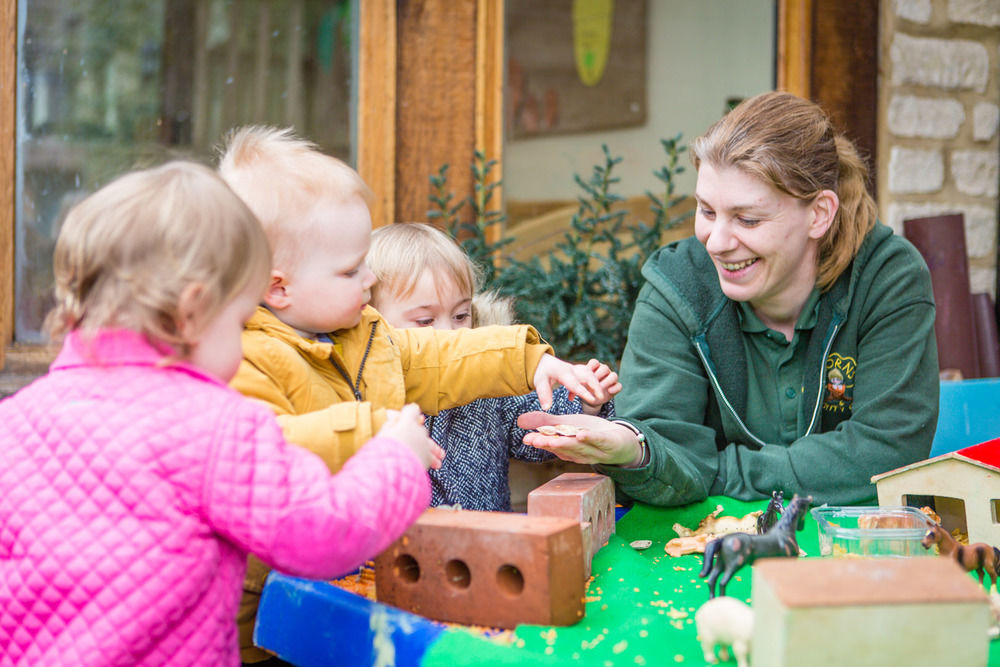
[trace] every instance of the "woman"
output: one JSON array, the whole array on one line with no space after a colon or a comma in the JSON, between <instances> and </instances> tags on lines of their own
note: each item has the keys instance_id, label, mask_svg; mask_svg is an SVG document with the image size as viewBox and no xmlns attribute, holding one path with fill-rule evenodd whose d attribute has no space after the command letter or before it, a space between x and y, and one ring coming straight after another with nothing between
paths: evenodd
<instances>
[{"instance_id":1,"label":"woman","mask_svg":"<svg viewBox=\"0 0 1000 667\"><path fill-rule=\"evenodd\" d=\"M658 505L686 504L715 494L744 499L767 498L773 490L813 495L817 503L844 504L872 498L871 476L927 457L936 425L939 387L932 292L928 268L913 246L876 221L876 206L866 189L867 170L848 139L837 135L825 113L815 104L787 93L771 92L746 100L691 144L697 173L695 236L660 249L643 268L646 283L637 302L622 363L622 391L615 399L620 420L527 413L518 420L523 428L567 422L585 429L571 438L530 433L524 441L570 461L597 464L631 498Z\"/></svg>"}]
</instances>

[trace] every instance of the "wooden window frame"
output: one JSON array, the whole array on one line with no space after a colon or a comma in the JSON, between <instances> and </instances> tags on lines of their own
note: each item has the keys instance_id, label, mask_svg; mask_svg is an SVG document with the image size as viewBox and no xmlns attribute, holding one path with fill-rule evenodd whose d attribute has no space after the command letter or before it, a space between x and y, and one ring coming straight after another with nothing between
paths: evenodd
<instances>
[{"instance_id":1,"label":"wooden window frame","mask_svg":"<svg viewBox=\"0 0 1000 667\"><path fill-rule=\"evenodd\" d=\"M504 0L464 0L474 4L474 20L450 26L455 0L365 0L359 3L358 105L357 124L358 170L377 195L372 210L375 226L424 217L419 196L411 194L427 187L427 161L410 163L409 155L436 150L428 159L453 165L450 175L458 197L466 196L472 185L465 166L471 163L473 149L498 162L496 173L502 173L504 45ZM474 88L473 118L462 119L473 136L462 146L438 146L449 142L433 141L434 130L423 133L433 137L402 155L396 129L420 123L419 104L427 84L415 85L399 72L408 72L397 59L406 40L426 39L427 23L415 20L433 13L436 18L434 39L445 45L464 35L473 48ZM15 200L17 0L0 0L0 137L4 148L0 148L0 276L3 280L0 301L0 369L13 338L15 310L14 296L15 260ZM777 80L780 87L808 97L812 57L812 14L816 0L777 0L778 27ZM447 89L449 72L437 72L442 88ZM460 96L470 94L454 86ZM419 11L405 11L419 5Z\"/></svg>"}]
</instances>

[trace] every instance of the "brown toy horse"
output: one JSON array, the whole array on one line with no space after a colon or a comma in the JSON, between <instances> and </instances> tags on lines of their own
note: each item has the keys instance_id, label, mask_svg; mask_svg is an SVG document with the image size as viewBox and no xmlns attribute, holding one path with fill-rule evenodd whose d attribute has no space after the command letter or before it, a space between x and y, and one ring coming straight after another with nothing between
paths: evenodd
<instances>
[{"instance_id":1,"label":"brown toy horse","mask_svg":"<svg viewBox=\"0 0 1000 667\"><path fill-rule=\"evenodd\" d=\"M991 588L995 585L1000 572L1000 550L985 543L976 543L965 546L959 543L940 525L933 525L921 540L922 547L928 549L933 545L937 543L940 555L954 558L958 564L968 572L976 570L981 586L984 582L984 574L989 576L991 581Z\"/></svg>"}]
</instances>

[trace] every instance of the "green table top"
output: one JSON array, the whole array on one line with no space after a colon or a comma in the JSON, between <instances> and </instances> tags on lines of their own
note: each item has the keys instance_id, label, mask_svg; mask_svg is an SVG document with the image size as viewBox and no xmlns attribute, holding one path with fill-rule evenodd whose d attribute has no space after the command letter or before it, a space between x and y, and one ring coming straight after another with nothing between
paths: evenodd
<instances>
[{"instance_id":1,"label":"green table top","mask_svg":"<svg viewBox=\"0 0 1000 667\"><path fill-rule=\"evenodd\" d=\"M744 502L722 497L711 497L702 502L675 508L659 508L637 504L616 524L616 533L592 560L593 579L587 589L586 615L577 625L562 627L521 625L516 629L514 645L500 645L463 631L446 632L429 648L421 664L425 667L454 667L462 665L558 665L570 660L598 667L637 665L704 664L693 619L696 609L708 599L707 585L698 576L702 563L702 554L671 557L664 552L665 543L675 537L674 522L694 529L699 521L721 504L725 515L738 516L765 508L766 501ZM819 555L817 523L808 515L803 530L798 533L798 544L808 557ZM730 582L726 594L750 603L750 568L744 568ZM1000 667L1000 640L990 645L989 664ZM629 547L631 540L652 539L653 545L642 552Z\"/></svg>"}]
</instances>

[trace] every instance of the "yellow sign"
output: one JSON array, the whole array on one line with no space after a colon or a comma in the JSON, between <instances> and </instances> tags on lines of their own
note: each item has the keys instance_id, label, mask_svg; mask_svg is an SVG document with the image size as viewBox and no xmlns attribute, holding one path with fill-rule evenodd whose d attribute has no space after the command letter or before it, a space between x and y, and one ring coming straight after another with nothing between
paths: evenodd
<instances>
[{"instance_id":1,"label":"yellow sign","mask_svg":"<svg viewBox=\"0 0 1000 667\"><path fill-rule=\"evenodd\" d=\"M572 13L574 50L576 69L581 82L587 86L595 86L600 82L605 70L609 53L613 22L614 0L573 0Z\"/></svg>"}]
</instances>

